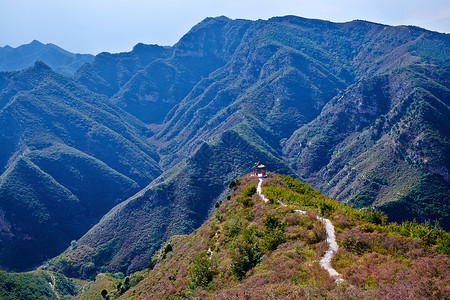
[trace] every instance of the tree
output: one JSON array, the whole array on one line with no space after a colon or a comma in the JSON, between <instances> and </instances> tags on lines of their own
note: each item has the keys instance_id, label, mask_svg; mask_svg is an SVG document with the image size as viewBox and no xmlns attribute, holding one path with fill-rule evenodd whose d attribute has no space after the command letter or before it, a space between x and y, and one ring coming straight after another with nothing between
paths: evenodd
<instances>
[{"instance_id":1,"label":"tree","mask_svg":"<svg viewBox=\"0 0 450 300\"><path fill-rule=\"evenodd\" d=\"M244 277L246 273L260 262L262 258L262 254L260 252L259 246L256 242L252 245L246 245L240 246L237 250L236 254L232 257L231 270L234 275L240 280Z\"/></svg>"},{"instance_id":2,"label":"tree","mask_svg":"<svg viewBox=\"0 0 450 300\"><path fill-rule=\"evenodd\" d=\"M230 182L229 187L230 190L234 189L237 185L236 180L235 182L234 180Z\"/></svg>"},{"instance_id":3,"label":"tree","mask_svg":"<svg viewBox=\"0 0 450 300\"><path fill-rule=\"evenodd\" d=\"M285 238L284 230L285 224L273 215L268 214L263 221L265 227L265 231L263 243L263 247L268 251L274 251L278 246L286 241L286 236Z\"/></svg>"},{"instance_id":4,"label":"tree","mask_svg":"<svg viewBox=\"0 0 450 300\"><path fill-rule=\"evenodd\" d=\"M242 196L245 197L251 197L257 192L257 188L256 185L247 185L242 192Z\"/></svg>"},{"instance_id":5,"label":"tree","mask_svg":"<svg viewBox=\"0 0 450 300\"><path fill-rule=\"evenodd\" d=\"M172 251L173 249L173 248L169 242L165 247L164 250L164 254L166 254Z\"/></svg>"},{"instance_id":6,"label":"tree","mask_svg":"<svg viewBox=\"0 0 450 300\"><path fill-rule=\"evenodd\" d=\"M190 282L191 288L203 287L207 287L210 282L212 282L213 278L216 273L217 265L217 261L213 258L208 257L207 251L203 251L195 256L193 260L192 265L189 271Z\"/></svg>"},{"instance_id":7,"label":"tree","mask_svg":"<svg viewBox=\"0 0 450 300\"><path fill-rule=\"evenodd\" d=\"M101 292L101 294L103 298L104 299L105 299L108 293L107 290L103 289Z\"/></svg>"},{"instance_id":8,"label":"tree","mask_svg":"<svg viewBox=\"0 0 450 300\"><path fill-rule=\"evenodd\" d=\"M282 223L276 216L269 214L268 214L263 221L264 224L266 228L266 231L268 231L276 229L278 227L282 227Z\"/></svg>"}]
</instances>

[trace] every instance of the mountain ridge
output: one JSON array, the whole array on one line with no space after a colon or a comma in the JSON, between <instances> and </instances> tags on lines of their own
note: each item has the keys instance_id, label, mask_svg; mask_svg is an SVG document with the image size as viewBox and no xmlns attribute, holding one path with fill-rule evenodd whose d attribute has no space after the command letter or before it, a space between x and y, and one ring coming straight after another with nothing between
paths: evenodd
<instances>
[{"instance_id":1,"label":"mountain ridge","mask_svg":"<svg viewBox=\"0 0 450 300\"><path fill-rule=\"evenodd\" d=\"M419 237L420 228L413 229L418 223L386 224L384 214L374 211L356 210L324 196L305 184L286 176L270 173L262 182L262 193L269 199L269 203L263 202L256 191L257 177L248 174L236 179L230 194L217 204L215 213L199 228L189 235L175 236L168 240L154 256L148 269L131 275L115 287L106 290L108 296L117 299L160 299L166 297L177 297L215 299L248 299L269 297L306 299L319 297L334 298L344 297L362 299L382 296L387 297L398 296L400 290L404 297L413 296L419 299L440 298L448 292L440 283L448 277L443 261L447 261L449 256L434 248L428 248L427 243L440 243L449 238L447 233L435 228L441 235L442 239L438 238L433 242L427 240L426 234ZM339 249L330 264L342 274L342 280L338 283L320 266L318 261L328 247L324 241L323 223L317 219L319 214L331 220L335 227ZM298 213L298 208L306 211L305 215ZM412 239L410 228L417 236ZM424 275L427 280L417 280Z\"/></svg>"},{"instance_id":2,"label":"mountain ridge","mask_svg":"<svg viewBox=\"0 0 450 300\"><path fill-rule=\"evenodd\" d=\"M445 283L449 276L446 266L449 259L449 233L427 223L408 222L387 224L385 214L372 210L358 210L327 197L303 183L290 177L269 172L265 178L259 178L250 173L233 180L229 191L220 197L210 217L198 228L188 235L174 235L164 242L148 264L146 269L129 274L125 277L123 273L100 273L91 281L74 280L49 270L44 266L35 271L23 273L8 273L0 271L0 295L6 299L24 298L31 299L56 299L63 296L78 299L96 299L100 298L119 299L158 299L174 297L216 299L249 299L267 297L310 299L315 297L361 299L376 297L413 297L417 299L442 299L448 292ZM340 272L339 281L321 265L329 250L322 220L325 218L333 223L336 240L334 255L330 262L332 269ZM70 247L83 252L85 246L73 241ZM58 257L60 264L65 258L66 252ZM123 202L115 211L125 207Z\"/></svg>"},{"instance_id":3,"label":"mountain ridge","mask_svg":"<svg viewBox=\"0 0 450 300\"><path fill-rule=\"evenodd\" d=\"M360 207L369 206L384 207L396 219L438 220L447 229L449 184L446 178L449 136L445 119L449 111L447 100L449 85L449 36L413 27L395 27L358 21L345 23L335 23L288 16L265 21L232 20L225 17L204 19L172 47L137 44L131 52L114 54L104 53L97 55L93 63L84 65L73 78L53 75L46 78L43 73L53 74L51 70L26 76L26 72L0 73L1 103L24 101L34 109L12 116L12 110L0 110L12 123L4 122L1 128L9 128L1 154L3 171L9 167L21 150L31 148L35 164L40 163L43 171L58 177L64 186L75 191L78 184L70 186L70 178L77 178L72 170L57 171L58 165L71 155L57 155L56 148L95 163L95 174L109 173L108 180L123 182L117 186L136 186L142 191L129 201L109 194L111 202L101 208L107 211L116 200L128 210L114 211L100 221L78 241L80 249L87 249L86 257L64 267L75 276L90 277L101 271L130 273L146 266L146 260L170 235L191 232L205 221L231 180L248 172L254 162L262 159L271 170L303 178L316 188ZM10 124L27 124L36 111L44 112L47 128L39 125L25 132L34 138L43 133L48 134L50 143L42 138L24 139L23 133ZM53 116L58 111L67 111L68 121L64 122ZM48 109L56 102L65 103L65 107L55 112ZM100 198L92 187L90 198L94 204ZM130 237L140 235L143 243L134 245ZM77 255L70 246L64 256ZM90 101L82 110L75 106ZM161 221L157 224L152 223L150 216ZM69 95L76 101L68 103ZM130 191L129 197L138 191Z\"/></svg>"},{"instance_id":4,"label":"mountain ridge","mask_svg":"<svg viewBox=\"0 0 450 300\"><path fill-rule=\"evenodd\" d=\"M99 220L101 216L116 204L138 191L139 187L158 175L160 171L155 160L157 156L154 149L143 141L140 135L144 126L130 116L114 109L98 95L92 93L78 85L70 79L54 72L45 64L38 62L35 66L23 71L2 74L9 75L9 84L2 89L2 94L8 102L0 111L1 140L0 159L2 173L0 185L0 198L3 220L9 229L6 236L2 235L1 251L3 268L23 268L38 264L46 257L55 255L66 247L73 239L78 237ZM57 204L71 199L76 199L76 207L66 211L55 208ZM64 191L49 199L55 188ZM104 145L117 151L108 153L104 151ZM27 88L18 92L16 82ZM61 216L73 212L73 220L67 216L61 220ZM41 245L45 240L48 248ZM9 257L6 253L10 253L15 259Z\"/></svg>"},{"instance_id":5,"label":"mountain ridge","mask_svg":"<svg viewBox=\"0 0 450 300\"><path fill-rule=\"evenodd\" d=\"M19 71L32 66L37 61L43 61L57 72L71 77L83 64L92 62L95 56L88 54L75 54L61 48L51 43L43 44L35 39L31 43L22 45L15 48L8 46L0 47L0 71Z\"/></svg>"}]
</instances>

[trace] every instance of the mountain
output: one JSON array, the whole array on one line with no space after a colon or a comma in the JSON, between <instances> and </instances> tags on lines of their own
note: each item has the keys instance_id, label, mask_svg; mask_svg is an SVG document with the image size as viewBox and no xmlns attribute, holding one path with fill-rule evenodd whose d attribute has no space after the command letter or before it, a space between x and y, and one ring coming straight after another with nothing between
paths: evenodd
<instances>
[{"instance_id":1,"label":"mountain","mask_svg":"<svg viewBox=\"0 0 450 300\"><path fill-rule=\"evenodd\" d=\"M338 200L349 202L360 207L370 205L376 206L389 214L393 220L407 219L424 221L428 219L438 219L445 228L450 227L448 206L449 198L448 169L449 165L450 91L447 83L431 74L433 67L414 66L405 68L358 82L325 106L320 115L312 122L296 131L286 143L284 150L285 155L308 182L321 187L324 192Z\"/></svg>"},{"instance_id":2,"label":"mountain","mask_svg":"<svg viewBox=\"0 0 450 300\"><path fill-rule=\"evenodd\" d=\"M127 274L138 271L147 265L149 261L149 253L153 253L160 248L163 242L175 234L190 233L201 225L211 213L212 205L224 196L224 191L232 179L228 177L239 172L240 167L260 157L265 157L265 153L255 147L247 144L237 136L223 136L220 142L212 146L204 145L200 153L181 166L177 166L177 170L158 179L158 183L153 183L137 194L118 205L105 215L102 220L77 241L76 247L70 247L61 255L50 261L50 268L71 277L93 278L98 272L107 272L111 273L120 272ZM280 170L290 171L282 162L278 162ZM234 138L232 145L228 144Z\"/></svg>"},{"instance_id":3,"label":"mountain","mask_svg":"<svg viewBox=\"0 0 450 300\"><path fill-rule=\"evenodd\" d=\"M400 224L386 222L386 216L379 211L356 209L327 197L303 183L288 176L271 173L261 182L261 190L267 200L263 201L257 191L258 178L250 174L234 179L228 193L220 197L210 218L189 235L174 235L158 249L146 269L132 273L125 277L123 273L98 273L92 281L70 279L59 273L48 271L44 266L35 271L22 273L0 272L0 298L5 299L58 299L62 298L87 299L158 299L178 297L189 298L226 298L247 299L271 297L282 298L335 298L366 299L381 296L385 298L399 297L422 299L443 299L448 292L445 283L449 278L447 267L449 259L449 233L427 223L407 222ZM325 238L329 239L330 235L336 236L338 250L332 255L331 266L337 273L334 278L323 268L324 253L328 248ZM324 233L324 223L319 216L331 221L334 230L328 229ZM66 259L66 263L78 259L72 256L64 258L66 253L58 258L60 264ZM71 247L77 249L80 245L72 243ZM101 255L108 255L104 247Z\"/></svg>"},{"instance_id":4,"label":"mountain","mask_svg":"<svg viewBox=\"0 0 450 300\"><path fill-rule=\"evenodd\" d=\"M227 299L305 299L318 298L333 299L344 298L353 299L390 298L399 297L421 299L443 299L448 292L445 282L449 280L448 232L413 222L398 224L386 224L384 214L375 211L355 209L324 196L309 186L290 177L271 173L262 183L262 193L271 201L265 204L256 192L257 178L249 175L238 178L231 194L223 200L214 213L202 226L189 235L172 236L154 256L149 269L131 275L111 287L104 284L106 274L92 285L93 289L103 286L110 299L153 299L176 298ZM331 266L340 274L341 281L337 283L319 263L318 256L322 257L326 242L322 221L317 219L318 213L333 222L339 248L331 262ZM84 293L92 295L92 291L86 288ZM305 214L298 213L298 209L305 210ZM114 281L114 277L109 276L109 280Z\"/></svg>"},{"instance_id":5,"label":"mountain","mask_svg":"<svg viewBox=\"0 0 450 300\"><path fill-rule=\"evenodd\" d=\"M188 33L173 48L139 44L134 47L132 52L115 54L103 53L99 54L91 65L87 65L78 72L74 77L91 90L111 96L112 101L125 110L147 123L162 123L168 112L185 97L202 78L208 77L209 74L225 64L236 48L239 40L249 22L245 21L228 22L227 18L219 18L213 22L197 25Z\"/></svg>"},{"instance_id":6,"label":"mountain","mask_svg":"<svg viewBox=\"0 0 450 300\"><path fill-rule=\"evenodd\" d=\"M2 171L0 186L0 218L1 222L0 265L8 269L23 269L39 264L45 259L58 254L73 240L78 238L100 219L113 206L132 195L161 173L155 160L157 156L155 149L144 141L147 128L134 118L110 106L105 97L90 92L70 79L54 72L42 62L38 62L32 67L20 72L0 73L2 84L0 106L0 145L0 167Z\"/></svg>"},{"instance_id":7,"label":"mountain","mask_svg":"<svg viewBox=\"0 0 450 300\"><path fill-rule=\"evenodd\" d=\"M164 174L140 193L114 209L82 238L77 249L68 248L64 255L67 261L58 262L57 269L73 276L92 276L99 271L130 273L145 266L151 253L173 234L189 232L201 224L233 176L249 172L252 162L262 159L274 170L303 177L308 182L340 200L360 207L373 205L391 213L392 220L439 220L442 226L448 228L449 183L445 173L448 168L448 80L448 47L435 54L432 50L447 44L448 36L413 27L394 27L359 21L340 24L289 16L262 21L231 20L223 17L206 19L195 27L174 46L170 56L160 58L162 63L195 59L198 67L212 60L218 61L216 69L193 86L192 90L172 108L149 141L157 145ZM432 140L437 144L421 155L427 164L414 163L406 153L417 142L426 144ZM127 85L135 80L131 79L126 85L128 93L117 92L111 99L117 103L118 94L126 102L126 95L134 95L143 89L136 88L132 94ZM121 62L125 54L119 54L110 63ZM345 170L354 168L355 177L346 176ZM162 77L170 76L165 72L154 72ZM154 68L152 61L145 69ZM158 97L156 102L170 99ZM230 43L230 31L235 42ZM137 97L131 96L129 101L136 101ZM91 273L84 271L89 264ZM205 49L205 43L210 51L191 49Z\"/></svg>"},{"instance_id":8,"label":"mountain","mask_svg":"<svg viewBox=\"0 0 450 300\"><path fill-rule=\"evenodd\" d=\"M19 258L38 252L32 260L21 263L20 268L25 269L56 254L66 245L66 251L51 261L49 267L74 277L93 278L97 272L122 272L127 274L144 268L153 254L169 236L188 233L199 227L212 213L216 202L225 196L229 184L235 177L248 173L254 162L261 160L269 166L269 170L298 177L328 195L358 207L374 207L387 211L393 220L438 220L445 229L449 229L449 103L449 36L410 26L390 26L362 21L339 23L287 16L258 21L232 20L225 17L208 18L195 26L172 47L138 44L128 53L100 53L91 64L85 64L71 79L57 74L41 63L21 72L0 73L1 161L0 203L2 231L0 249L24 249L13 253L17 258L5 255L1 267L18 268ZM46 233L49 228L63 234L57 248L53 244L57 235ZM11 244L11 239L29 242L24 248ZM78 217L74 221L67 217L68 212ZM53 203L64 198L60 206Z\"/></svg>"},{"instance_id":9,"label":"mountain","mask_svg":"<svg viewBox=\"0 0 450 300\"><path fill-rule=\"evenodd\" d=\"M83 64L92 62L95 56L88 54L75 54L65 50L53 44L43 44L36 40L35 40L30 43L15 48L8 46L0 47L0 71L18 71L33 66L36 61L42 61L57 72L71 77Z\"/></svg>"}]
</instances>

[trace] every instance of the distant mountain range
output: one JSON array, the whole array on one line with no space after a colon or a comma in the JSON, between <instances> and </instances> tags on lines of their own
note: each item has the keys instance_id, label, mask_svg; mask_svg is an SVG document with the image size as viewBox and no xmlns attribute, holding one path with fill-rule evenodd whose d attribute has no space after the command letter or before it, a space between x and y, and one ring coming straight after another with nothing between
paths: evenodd
<instances>
[{"instance_id":1,"label":"distant mountain range","mask_svg":"<svg viewBox=\"0 0 450 300\"><path fill-rule=\"evenodd\" d=\"M269 170L298 177L330 196L358 207L375 207L389 213L391 220L438 220L444 228L449 229L450 169L450 36L410 26L395 27L361 21L338 23L287 16L262 21L232 20L225 17L208 18L195 26L172 47L137 44L130 53L100 53L92 63L83 65L71 79L59 74L41 62L20 72L0 73L0 246L0 266L9 269L26 269L66 250L49 265L73 277L90 278L100 271L130 273L145 267L153 253L172 235L191 232L200 226L214 210L214 204L227 194L229 181L249 172L253 163L260 160L269 165ZM67 248L72 239L77 246Z\"/></svg>"},{"instance_id":2,"label":"distant mountain range","mask_svg":"<svg viewBox=\"0 0 450 300\"><path fill-rule=\"evenodd\" d=\"M18 71L33 66L36 61L42 61L57 72L71 77L84 63L90 63L94 60L94 56L89 54L75 54L65 50L53 44L43 44L36 40L35 40L30 43L15 48L8 46L0 47L0 71Z\"/></svg>"}]
</instances>

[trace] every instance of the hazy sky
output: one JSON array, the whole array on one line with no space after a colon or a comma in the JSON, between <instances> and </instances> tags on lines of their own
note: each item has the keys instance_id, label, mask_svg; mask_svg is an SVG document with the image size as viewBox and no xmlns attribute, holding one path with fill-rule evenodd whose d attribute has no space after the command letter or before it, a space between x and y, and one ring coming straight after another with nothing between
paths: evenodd
<instances>
[{"instance_id":1,"label":"hazy sky","mask_svg":"<svg viewBox=\"0 0 450 300\"><path fill-rule=\"evenodd\" d=\"M267 19L274 16L291 15L341 22L359 19L392 25L406 24L414 25L441 32L450 33L450 0L258 0L49 0L0 0L0 46L9 45L13 47L28 43L35 39L45 43L53 43L72 52L96 54L103 51L113 52L130 51L137 42L165 45L173 45L194 25L205 18L223 15L233 18L255 19Z\"/></svg>"}]
</instances>

